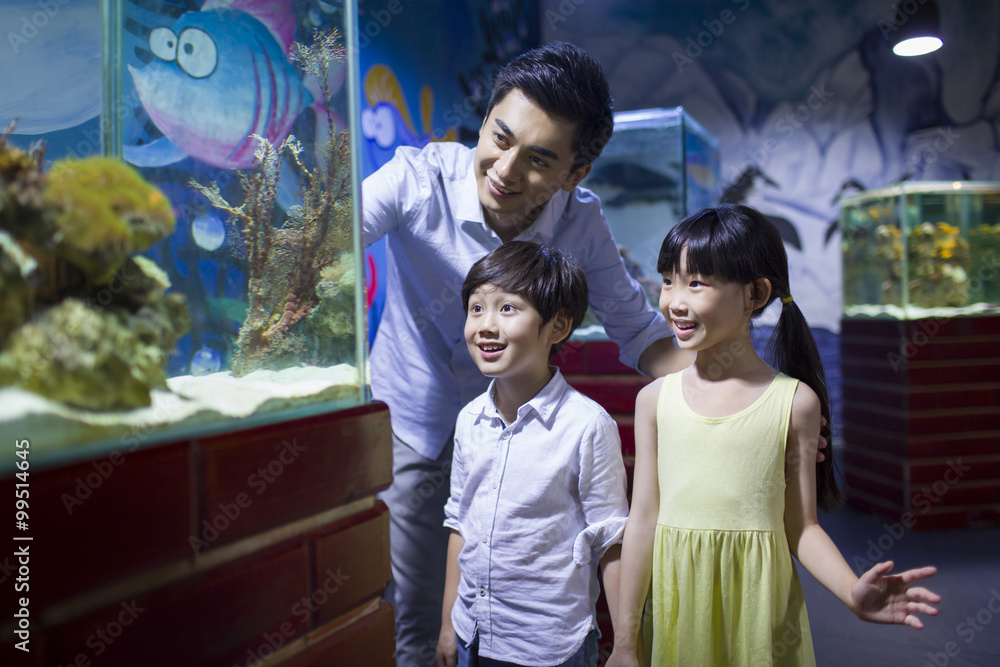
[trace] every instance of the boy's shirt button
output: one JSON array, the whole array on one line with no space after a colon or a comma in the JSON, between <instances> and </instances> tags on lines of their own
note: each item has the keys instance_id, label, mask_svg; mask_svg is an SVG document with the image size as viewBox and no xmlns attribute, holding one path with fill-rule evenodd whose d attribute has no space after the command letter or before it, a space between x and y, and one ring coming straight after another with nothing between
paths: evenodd
<instances>
[{"instance_id":1,"label":"boy's shirt button","mask_svg":"<svg viewBox=\"0 0 1000 667\"><path fill-rule=\"evenodd\" d=\"M488 542L488 538L486 534L484 534L481 536L481 540L484 544Z\"/></svg>"}]
</instances>

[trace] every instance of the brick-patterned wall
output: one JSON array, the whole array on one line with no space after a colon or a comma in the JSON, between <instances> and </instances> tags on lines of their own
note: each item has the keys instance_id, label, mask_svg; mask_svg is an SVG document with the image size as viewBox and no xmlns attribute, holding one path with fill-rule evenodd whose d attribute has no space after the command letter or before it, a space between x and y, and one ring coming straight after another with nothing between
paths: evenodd
<instances>
[{"instance_id":1,"label":"brick-patterned wall","mask_svg":"<svg viewBox=\"0 0 1000 667\"><path fill-rule=\"evenodd\" d=\"M373 495L391 480L391 439L386 406L377 403L287 422L155 446L119 450L100 458L30 472L30 590L28 596L31 623L28 655L15 649L13 586L5 585L0 654L18 659L4 664L46 665L199 666L275 664L335 664L394 665L393 613L380 598L390 578L387 510ZM14 498L15 477L0 479L0 496Z\"/></svg>"},{"instance_id":2,"label":"brick-patterned wall","mask_svg":"<svg viewBox=\"0 0 1000 667\"><path fill-rule=\"evenodd\" d=\"M963 317L905 321L844 319L841 334L845 478L850 505L918 531L1000 524L1000 317Z\"/></svg>"}]
</instances>

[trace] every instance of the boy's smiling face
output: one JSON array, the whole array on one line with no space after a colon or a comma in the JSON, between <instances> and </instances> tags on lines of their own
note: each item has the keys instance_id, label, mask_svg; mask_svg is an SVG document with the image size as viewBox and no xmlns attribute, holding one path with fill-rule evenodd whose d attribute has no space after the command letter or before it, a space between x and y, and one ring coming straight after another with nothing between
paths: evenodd
<instances>
[{"instance_id":1,"label":"boy's smiling face","mask_svg":"<svg viewBox=\"0 0 1000 667\"><path fill-rule=\"evenodd\" d=\"M484 284L470 293L465 330L465 337L469 351L477 366L484 375L506 381L521 381L532 383L548 378L550 373L548 363L551 346L567 335L567 315L562 313L543 325L540 313L524 297L504 291L491 284Z\"/></svg>"},{"instance_id":2,"label":"boy's smiling face","mask_svg":"<svg viewBox=\"0 0 1000 667\"><path fill-rule=\"evenodd\" d=\"M541 207L560 189L572 191L590 171L591 164L570 172L574 159L572 145L575 127L572 123L550 116L516 87L492 108L481 129L475 155L475 165L479 199L483 207L486 221L505 241L514 237L536 217Z\"/></svg>"}]
</instances>

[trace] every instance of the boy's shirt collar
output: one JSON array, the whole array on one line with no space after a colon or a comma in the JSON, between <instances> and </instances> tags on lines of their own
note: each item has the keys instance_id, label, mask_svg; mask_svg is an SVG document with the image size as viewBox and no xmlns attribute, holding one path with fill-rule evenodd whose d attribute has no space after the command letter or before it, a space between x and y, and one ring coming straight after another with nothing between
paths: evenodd
<instances>
[{"instance_id":1,"label":"boy's shirt collar","mask_svg":"<svg viewBox=\"0 0 1000 667\"><path fill-rule=\"evenodd\" d=\"M558 367L550 366L554 372L552 377L546 385L533 397L518 408L515 423L522 420L525 415L531 412L535 413L543 423L547 423L558 405L562 396L569 386ZM469 412L497 423L504 423L495 403L494 394L496 379L490 381L484 400L480 406L478 400L470 406ZM507 428L512 424L506 424Z\"/></svg>"}]
</instances>

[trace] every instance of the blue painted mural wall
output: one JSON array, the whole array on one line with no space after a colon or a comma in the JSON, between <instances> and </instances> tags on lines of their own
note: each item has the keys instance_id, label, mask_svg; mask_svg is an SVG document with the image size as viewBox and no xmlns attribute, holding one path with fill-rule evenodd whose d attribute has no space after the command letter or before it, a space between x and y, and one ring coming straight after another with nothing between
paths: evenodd
<instances>
[{"instance_id":1,"label":"blue painted mural wall","mask_svg":"<svg viewBox=\"0 0 1000 667\"><path fill-rule=\"evenodd\" d=\"M539 0L475 0L468 2L389 0L363 0L359 4L359 47L362 87L363 176L368 176L392 157L397 146L425 146L429 141L452 140L472 145L476 142L490 91L492 78L498 68L517 54L539 44ZM369 311L369 337L373 341L384 297L385 254L383 241L369 248L369 279L376 287Z\"/></svg>"}]
</instances>

